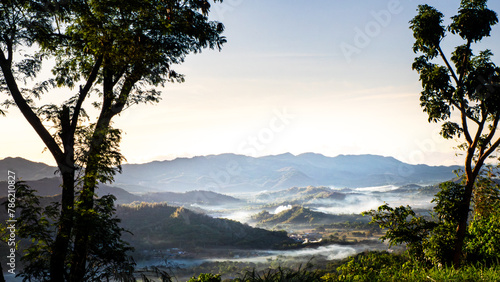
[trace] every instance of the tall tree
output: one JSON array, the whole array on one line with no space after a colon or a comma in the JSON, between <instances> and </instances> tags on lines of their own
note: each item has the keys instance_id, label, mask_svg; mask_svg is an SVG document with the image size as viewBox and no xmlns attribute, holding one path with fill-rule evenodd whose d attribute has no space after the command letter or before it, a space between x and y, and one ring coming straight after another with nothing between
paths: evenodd
<instances>
[{"instance_id":1,"label":"tall tree","mask_svg":"<svg viewBox=\"0 0 500 282\"><path fill-rule=\"evenodd\" d=\"M44 143L54 158L56 162L63 180L61 214L59 222L59 231L53 247L51 271L63 274L64 260L67 254L70 234L72 227L72 209L74 201L75 181L75 173L76 169L74 155L74 142L73 137L80 115L80 109L75 109L71 124L65 123L64 129L58 135L47 128L43 123L45 117L39 113L33 102L35 97L39 97L53 85L53 80L41 81L31 89L23 88L23 81L35 78L41 69L43 56L39 47L48 43L55 33L53 22L61 16L48 1L46 6L33 1L15 0L12 1L2 1L0 5L0 66L2 73L0 80L1 91L10 94L13 101L8 101L7 105L11 103L16 105ZM80 91L80 95L87 95L97 75L98 67L96 67L94 72L88 79L86 86ZM69 119L69 109L66 105L63 112L53 108L52 114ZM19 59L16 56L22 47L31 49Z\"/></svg>"},{"instance_id":2,"label":"tall tree","mask_svg":"<svg viewBox=\"0 0 500 282\"><path fill-rule=\"evenodd\" d=\"M50 273L52 281L83 281L93 229L90 218L94 211L94 193L98 182L112 181L115 173L119 170L122 159L118 149L120 131L111 128L113 118L126 108L135 104L159 102L160 92L153 88L171 81L183 81L183 76L170 69L172 65L182 63L187 54L201 52L203 48L220 49L226 39L221 35L224 29L221 23L207 20L211 5L206 0L154 0L120 1L103 0L89 1L43 1L14 0L0 2L0 65L2 72L0 79L1 90L10 94L12 101L21 111L53 155L63 179L62 200L58 231L51 250ZM70 93L79 85L75 94L59 105L36 106L33 100L56 85L64 88ZM24 80L35 78L41 68L42 59L55 58L54 77L46 81L40 81L33 89L21 89ZM99 94L99 100L92 104L100 110L96 123L86 126L81 122L86 116L84 109L85 101L93 90ZM81 171L79 198L75 203L75 185L78 171ZM22 47L30 47L26 59L15 58ZM69 271L67 262L69 249L73 251ZM73 233L75 237L73 247L70 240Z\"/></svg>"},{"instance_id":3,"label":"tall tree","mask_svg":"<svg viewBox=\"0 0 500 282\"><path fill-rule=\"evenodd\" d=\"M500 138L497 133L497 129L500 118L500 70L493 62L491 58L493 54L490 50L478 51L472 47L486 37L490 36L491 29L498 21L496 13L488 9L486 0L462 0L457 14L451 18L451 24L446 28L442 25L443 19L443 14L431 6L421 4L418 9L418 14L410 22L410 27L413 31L415 42L413 47L414 53L422 53L415 60L412 67L420 74L423 90L420 97L422 109L428 114L429 122L442 122L442 128L441 135L447 139L457 138L464 141L459 147L465 151L465 167L463 191L463 196L458 213L458 223L453 254L453 262L456 268L460 266L472 197L476 180L488 158L492 157L500 144ZM447 31L454 35L459 35L465 44L456 47L451 54L450 61L441 46ZM444 65L436 64L437 57L441 59Z\"/></svg>"}]
</instances>

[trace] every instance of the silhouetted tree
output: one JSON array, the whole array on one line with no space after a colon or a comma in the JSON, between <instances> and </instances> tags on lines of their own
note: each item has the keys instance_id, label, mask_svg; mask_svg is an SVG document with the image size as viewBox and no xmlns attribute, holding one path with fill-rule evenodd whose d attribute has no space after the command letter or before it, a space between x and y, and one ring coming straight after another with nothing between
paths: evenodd
<instances>
[{"instance_id":1,"label":"silhouetted tree","mask_svg":"<svg viewBox=\"0 0 500 282\"><path fill-rule=\"evenodd\" d=\"M160 92L147 86L160 86L172 81L182 82L184 78L172 69L172 65L182 63L187 54L201 52L203 48L220 49L225 40L221 23L209 21L210 3L204 0L181 1L177 0L102 1L54 1L10 0L0 2L0 91L12 97L4 104L17 106L39 136L56 161L63 180L61 206L57 234L51 246L49 269L51 281L80 281L84 279L93 227L89 215L95 212L94 192L98 182L110 182L119 170L123 158L118 149L120 131L111 127L113 118L129 106L140 103L154 103L160 100ZM77 91L60 105L51 104L36 106L35 99L48 92L55 86L64 87L70 94L76 86ZM54 77L36 83L34 87L28 89L24 82L37 78L42 66L42 61L47 59L55 60ZM90 125L83 105L92 92L97 92L101 100L92 103L100 112L96 122ZM82 185L75 202L76 182ZM66 263L71 250L71 264ZM72 233L76 236L74 242L70 241Z\"/></svg>"}]
</instances>

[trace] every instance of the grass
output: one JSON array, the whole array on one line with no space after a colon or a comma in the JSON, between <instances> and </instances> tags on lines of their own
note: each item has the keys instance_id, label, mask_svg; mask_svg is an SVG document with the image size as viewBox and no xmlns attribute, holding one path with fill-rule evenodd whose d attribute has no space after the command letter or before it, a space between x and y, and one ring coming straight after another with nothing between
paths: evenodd
<instances>
[{"instance_id":1,"label":"grass","mask_svg":"<svg viewBox=\"0 0 500 282\"><path fill-rule=\"evenodd\" d=\"M437 267L427 268L409 261L404 256L386 253L387 252L366 252L347 259L338 267L334 271L330 271L321 277L324 282L345 281L420 281L428 281L432 282L437 281L468 281L472 282L481 281L500 281L500 264L489 266L479 264L477 265L466 265L457 270L452 267Z\"/></svg>"}]
</instances>

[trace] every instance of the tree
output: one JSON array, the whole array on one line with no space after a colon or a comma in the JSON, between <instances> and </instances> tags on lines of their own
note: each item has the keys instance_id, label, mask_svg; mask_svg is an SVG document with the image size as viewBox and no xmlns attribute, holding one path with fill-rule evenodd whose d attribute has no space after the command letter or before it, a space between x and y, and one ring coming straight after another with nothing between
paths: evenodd
<instances>
[{"instance_id":1,"label":"tree","mask_svg":"<svg viewBox=\"0 0 500 282\"><path fill-rule=\"evenodd\" d=\"M12 98L5 105L16 105L40 137L55 160L63 180L61 207L56 238L51 246L50 271L51 281L81 281L85 275L90 242L93 229L88 215L95 212L94 193L98 182L110 182L119 170L123 158L119 152L120 131L112 128L112 119L126 108L139 103L154 103L160 100L160 92L147 86L161 86L168 82L184 80L183 76L170 69L172 65L182 63L187 54L201 52L203 48L220 49L225 40L221 34L224 28L221 23L209 21L210 4L204 0L161 0L117 1L104 0L96 1L51 1L14 0L1 2L0 7L0 89ZM64 87L69 94L78 88L75 94L59 105L55 104L36 106L35 99L55 87ZM55 59L54 77L44 81L39 81L30 89L21 87L26 80L35 79L46 59ZM87 98L94 92L98 93L100 99L92 104L101 112L95 123L89 124L84 108ZM71 270L65 264L71 250ZM26 47L24 60L16 57ZM79 184L78 201L75 200L77 186L75 182ZM74 242L70 241L71 234L75 234Z\"/></svg>"},{"instance_id":2,"label":"tree","mask_svg":"<svg viewBox=\"0 0 500 282\"><path fill-rule=\"evenodd\" d=\"M379 238L384 241L387 240L391 246L395 245L406 244L410 255L417 261L425 261L423 243L428 237L431 230L435 227L435 223L429 221L421 216L417 216L410 206L401 206L396 208L392 208L386 204L381 206L376 210L371 210L363 213L363 215L368 215L372 216L370 223L376 223L383 229L387 228L388 229L384 236Z\"/></svg>"},{"instance_id":3,"label":"tree","mask_svg":"<svg viewBox=\"0 0 500 282\"><path fill-rule=\"evenodd\" d=\"M465 141L458 147L465 151L465 167L463 191L464 195L458 211L458 219L453 257L455 267L459 267L462 255L472 197L476 180L488 158L492 157L500 144L500 138L496 133L500 116L500 70L492 61L492 52L488 50L481 51L474 55L473 45L478 43L484 38L490 35L491 27L498 22L497 13L488 9L486 0L462 0L457 14L451 18L452 22L447 29L442 25L444 15L429 5L419 5L418 14L410 22L410 27L413 31L415 42L413 47L414 53L422 53L415 60L412 67L420 74L423 90L420 97L421 107L428 115L428 122L442 122L442 129L441 134L445 139L460 138ZM447 32L459 36L464 41L463 45L457 46L450 56L451 62L440 46ZM443 61L444 65L435 64L437 56Z\"/></svg>"},{"instance_id":4,"label":"tree","mask_svg":"<svg viewBox=\"0 0 500 282\"><path fill-rule=\"evenodd\" d=\"M52 260L59 262L51 265L63 265L61 258L65 257L69 242L66 235L70 233L71 228L70 212L73 205L74 197L75 168L73 139L61 137L72 136L70 132L74 130L79 117L79 112L68 129L67 125L65 131L57 141L45 127L33 104L33 98L38 97L51 86L52 81L42 81L31 89L20 88L19 82L35 77L41 68L42 57L39 53L26 55L25 59L15 61L16 50L22 46L33 47L38 40L47 40L52 31L52 15L49 10L45 9L34 2L26 1L2 1L0 5L0 66L2 73L0 80L1 91L11 95L13 102L8 101L17 106L48 148L56 162L63 180L62 195L63 193L61 216L59 222L59 231L53 250ZM92 85L92 80L87 86Z\"/></svg>"},{"instance_id":5,"label":"tree","mask_svg":"<svg viewBox=\"0 0 500 282\"><path fill-rule=\"evenodd\" d=\"M379 239L389 241L390 246L395 245L405 244L411 259L419 263L430 265L450 265L453 260L453 252L455 240L455 228L458 222L458 218L464 191L462 185L454 182L445 182L440 184L440 191L437 193L432 201L435 205L431 214L431 218L417 215L410 206L403 206L392 208L386 204L381 206L376 210L370 210L362 214L372 216L371 223L376 223L382 228L387 229L386 234Z\"/></svg>"}]
</instances>

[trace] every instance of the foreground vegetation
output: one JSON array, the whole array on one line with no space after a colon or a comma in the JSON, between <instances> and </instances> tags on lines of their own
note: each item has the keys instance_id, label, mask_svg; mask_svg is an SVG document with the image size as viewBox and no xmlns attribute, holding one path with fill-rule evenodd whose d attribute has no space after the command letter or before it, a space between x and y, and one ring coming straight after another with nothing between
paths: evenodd
<instances>
[{"instance_id":1,"label":"foreground vegetation","mask_svg":"<svg viewBox=\"0 0 500 282\"><path fill-rule=\"evenodd\" d=\"M450 266L446 267L430 267L416 263L406 254L393 254L386 252L373 251L361 253L343 260L330 262L325 265L312 260L308 263L294 266L273 266L274 261L266 266L251 263L242 263L226 262L213 265L223 272L218 274L208 273L195 274L191 279L179 280L192 282L201 281L211 282L224 281L247 282L259 281L321 282L348 281L474 281L500 281L500 264L489 266L480 263L466 265L457 270ZM239 273L235 274L235 268L239 269ZM175 277L170 280L175 281Z\"/></svg>"},{"instance_id":2,"label":"foreground vegetation","mask_svg":"<svg viewBox=\"0 0 500 282\"><path fill-rule=\"evenodd\" d=\"M370 252L357 255L348 259L337 268L335 272L329 273L321 277L322 281L498 281L500 278L500 265L488 266L480 264L471 265L467 265L462 268L457 270L450 266L441 267L437 266L429 267L425 265L417 263L411 258L405 255L390 254L386 252Z\"/></svg>"}]
</instances>

